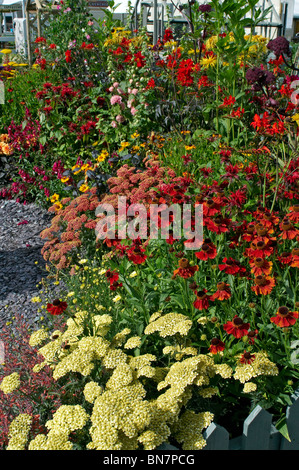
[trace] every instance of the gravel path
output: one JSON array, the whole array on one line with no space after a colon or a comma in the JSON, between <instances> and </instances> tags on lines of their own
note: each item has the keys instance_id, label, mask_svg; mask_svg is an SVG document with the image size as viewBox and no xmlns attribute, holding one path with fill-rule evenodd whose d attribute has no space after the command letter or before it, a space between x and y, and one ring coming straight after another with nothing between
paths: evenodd
<instances>
[{"instance_id":1,"label":"gravel path","mask_svg":"<svg viewBox=\"0 0 299 470\"><path fill-rule=\"evenodd\" d=\"M36 322L39 316L37 312L37 304L31 302L32 297L39 295L40 287L36 287L42 278L47 276L45 269L45 263L40 252L44 242L40 237L40 232L50 225L52 215L45 210L38 207L34 204L23 205L11 200L6 201L0 201L0 329L16 314L23 314L28 323L32 325Z\"/></svg>"}]
</instances>

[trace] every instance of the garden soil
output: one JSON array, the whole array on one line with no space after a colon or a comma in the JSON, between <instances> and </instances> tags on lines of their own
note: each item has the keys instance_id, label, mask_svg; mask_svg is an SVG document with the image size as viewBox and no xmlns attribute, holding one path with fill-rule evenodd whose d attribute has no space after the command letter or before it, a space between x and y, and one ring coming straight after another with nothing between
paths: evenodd
<instances>
[{"instance_id":1,"label":"garden soil","mask_svg":"<svg viewBox=\"0 0 299 470\"><path fill-rule=\"evenodd\" d=\"M41 251L44 241L39 237L42 230L50 226L52 215L45 210L33 204L24 205L11 200L6 201L0 201L0 315L0 330L8 322L12 321L14 315L23 315L28 324L33 326L38 320L40 316L37 311L39 307L38 304L32 302L32 298L38 296L42 288L40 283L43 278L46 278L48 274L45 268L45 262L42 257ZM56 292L52 294L57 296L58 287L53 284L51 288Z\"/></svg>"}]
</instances>

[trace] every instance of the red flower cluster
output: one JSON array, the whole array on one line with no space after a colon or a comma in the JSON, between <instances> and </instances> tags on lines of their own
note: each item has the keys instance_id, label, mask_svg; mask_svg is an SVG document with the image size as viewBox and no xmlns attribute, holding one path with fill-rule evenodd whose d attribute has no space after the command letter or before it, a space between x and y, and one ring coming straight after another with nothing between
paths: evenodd
<instances>
[{"instance_id":1,"label":"red flower cluster","mask_svg":"<svg viewBox=\"0 0 299 470\"><path fill-rule=\"evenodd\" d=\"M194 64L192 60L190 59L185 59L180 62L177 71L177 80L180 85L185 86L189 86L193 85L194 81L193 74L194 68Z\"/></svg>"}]
</instances>

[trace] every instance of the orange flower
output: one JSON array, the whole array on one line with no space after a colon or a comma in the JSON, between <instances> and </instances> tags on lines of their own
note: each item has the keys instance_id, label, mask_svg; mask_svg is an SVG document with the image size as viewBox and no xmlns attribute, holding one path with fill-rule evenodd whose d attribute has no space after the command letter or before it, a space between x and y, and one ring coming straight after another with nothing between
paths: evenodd
<instances>
[{"instance_id":1,"label":"orange flower","mask_svg":"<svg viewBox=\"0 0 299 470\"><path fill-rule=\"evenodd\" d=\"M299 315L299 311L290 311L287 307L283 306L279 307L276 316L270 318L270 321L278 326L283 328L291 326L295 324L297 319Z\"/></svg>"},{"instance_id":2,"label":"orange flower","mask_svg":"<svg viewBox=\"0 0 299 470\"><path fill-rule=\"evenodd\" d=\"M209 238L205 240L201 248L201 251L200 251L194 254L198 259L206 261L208 259L214 259L217 255L217 251L216 246L212 243L210 239Z\"/></svg>"},{"instance_id":3,"label":"orange flower","mask_svg":"<svg viewBox=\"0 0 299 470\"><path fill-rule=\"evenodd\" d=\"M290 265L293 260L292 254L288 252L284 252L279 256L277 258L278 260L281 264L286 265Z\"/></svg>"},{"instance_id":4,"label":"orange flower","mask_svg":"<svg viewBox=\"0 0 299 470\"><path fill-rule=\"evenodd\" d=\"M289 218L285 217L279 226L282 231L281 234L281 236L283 239L287 239L291 240L295 238L299 233L299 232L293 225Z\"/></svg>"},{"instance_id":5,"label":"orange flower","mask_svg":"<svg viewBox=\"0 0 299 470\"><path fill-rule=\"evenodd\" d=\"M236 315L235 315L232 321L228 321L227 323L223 325L224 330L229 334L231 334L237 338L240 338L247 335L250 327L250 323L244 323L242 319Z\"/></svg>"},{"instance_id":6,"label":"orange flower","mask_svg":"<svg viewBox=\"0 0 299 470\"><path fill-rule=\"evenodd\" d=\"M10 144L2 142L0 142L0 154L1 152L6 155L11 155L13 153L13 149Z\"/></svg>"},{"instance_id":7,"label":"orange flower","mask_svg":"<svg viewBox=\"0 0 299 470\"><path fill-rule=\"evenodd\" d=\"M251 271L255 276L264 274L268 276L271 272L273 263L266 260L266 259L259 257L257 257L252 260L248 261L251 267Z\"/></svg>"},{"instance_id":8,"label":"orange flower","mask_svg":"<svg viewBox=\"0 0 299 470\"><path fill-rule=\"evenodd\" d=\"M262 223L267 227L273 227L273 225L277 225L279 222L279 217L272 213L273 214L265 214L261 220Z\"/></svg>"},{"instance_id":9,"label":"orange flower","mask_svg":"<svg viewBox=\"0 0 299 470\"><path fill-rule=\"evenodd\" d=\"M231 219L223 217L222 215L218 215L213 219L207 218L207 220L205 220L205 224L207 227L207 229L218 234L220 234L228 231L231 223Z\"/></svg>"},{"instance_id":10,"label":"orange flower","mask_svg":"<svg viewBox=\"0 0 299 470\"><path fill-rule=\"evenodd\" d=\"M227 258L225 257L223 260L222 264L219 264L218 267L220 271L224 271L226 274L237 275L235 274L244 275L246 272L246 268L242 266L241 265L239 261L232 258L231 257Z\"/></svg>"},{"instance_id":11,"label":"orange flower","mask_svg":"<svg viewBox=\"0 0 299 470\"><path fill-rule=\"evenodd\" d=\"M217 289L215 293L211 296L211 300L213 301L217 299L217 300L221 300L220 301L229 299L231 296L231 294L230 285L224 282L221 282L217 283Z\"/></svg>"},{"instance_id":12,"label":"orange flower","mask_svg":"<svg viewBox=\"0 0 299 470\"><path fill-rule=\"evenodd\" d=\"M270 235L273 234L274 231L272 227L267 226L261 221L255 225L255 229L258 237L266 238L266 240L270 239Z\"/></svg>"},{"instance_id":13,"label":"orange flower","mask_svg":"<svg viewBox=\"0 0 299 470\"><path fill-rule=\"evenodd\" d=\"M197 265L193 266L191 266L188 259L184 258L183 258L179 260L179 268L175 270L173 274L173 278L175 278L177 275L185 279L192 277L197 270L199 269Z\"/></svg>"},{"instance_id":14,"label":"orange flower","mask_svg":"<svg viewBox=\"0 0 299 470\"><path fill-rule=\"evenodd\" d=\"M8 134L1 134L0 137L0 142L8 143L10 140L10 139Z\"/></svg>"},{"instance_id":15,"label":"orange flower","mask_svg":"<svg viewBox=\"0 0 299 470\"><path fill-rule=\"evenodd\" d=\"M274 249L272 245L272 241L271 240L265 241L259 238L258 238L251 242L250 247L245 250L245 256L247 256L251 258L260 257L264 257L262 258L269 256L273 253Z\"/></svg>"},{"instance_id":16,"label":"orange flower","mask_svg":"<svg viewBox=\"0 0 299 470\"><path fill-rule=\"evenodd\" d=\"M262 295L266 295L270 294L272 290L275 285L275 279L269 276L263 275L259 275L255 277L255 286L250 287L254 293L255 292L256 295L260 294Z\"/></svg>"},{"instance_id":17,"label":"orange flower","mask_svg":"<svg viewBox=\"0 0 299 470\"><path fill-rule=\"evenodd\" d=\"M196 294L196 299L194 303L193 304L196 309L200 310L207 309L209 306L209 302L210 296L206 294L207 290L205 289L201 290L203 291L197 291L193 292Z\"/></svg>"},{"instance_id":18,"label":"orange flower","mask_svg":"<svg viewBox=\"0 0 299 470\"><path fill-rule=\"evenodd\" d=\"M299 204L295 204L289 208L289 212L287 216L289 220L290 220L294 223L299 223Z\"/></svg>"},{"instance_id":19,"label":"orange flower","mask_svg":"<svg viewBox=\"0 0 299 470\"><path fill-rule=\"evenodd\" d=\"M249 339L249 344L254 344L256 337L257 339L258 334L258 330L256 329L254 330L252 330L247 333L248 341Z\"/></svg>"},{"instance_id":20,"label":"orange flower","mask_svg":"<svg viewBox=\"0 0 299 470\"><path fill-rule=\"evenodd\" d=\"M244 233L243 235L242 233L242 239L248 242L252 242L254 240L255 236L255 226L253 222L251 223L249 223Z\"/></svg>"},{"instance_id":21,"label":"orange flower","mask_svg":"<svg viewBox=\"0 0 299 470\"><path fill-rule=\"evenodd\" d=\"M291 253L292 259L290 266L293 267L299 268L299 248L294 248Z\"/></svg>"},{"instance_id":22,"label":"orange flower","mask_svg":"<svg viewBox=\"0 0 299 470\"><path fill-rule=\"evenodd\" d=\"M213 338L211 341L211 346L210 344L209 349L212 354L216 354L219 352L223 351L225 348L225 344L217 338Z\"/></svg>"},{"instance_id":23,"label":"orange flower","mask_svg":"<svg viewBox=\"0 0 299 470\"><path fill-rule=\"evenodd\" d=\"M203 203L203 213L204 217L210 217L218 213L220 209L220 204L216 203L212 198L205 201Z\"/></svg>"}]
</instances>

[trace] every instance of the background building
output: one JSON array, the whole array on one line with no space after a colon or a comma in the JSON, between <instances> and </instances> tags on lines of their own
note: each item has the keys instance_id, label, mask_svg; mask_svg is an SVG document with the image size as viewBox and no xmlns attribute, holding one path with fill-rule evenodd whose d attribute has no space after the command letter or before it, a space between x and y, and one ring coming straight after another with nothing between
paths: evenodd
<instances>
[{"instance_id":1,"label":"background building","mask_svg":"<svg viewBox=\"0 0 299 470\"><path fill-rule=\"evenodd\" d=\"M176 31L180 31L186 22L177 7L181 4L186 3L186 0L153 0L149 1L141 0L133 0L132 4L134 15L131 28L136 29L140 23L147 28L148 32L152 35L154 44L157 41L158 37L163 35L167 23L170 23ZM271 6L271 10L265 22L257 28L256 32L270 38L282 35L291 41L296 33L299 33L299 0L259 0L259 6L263 11ZM8 45L11 47L15 44L17 51L20 52L24 49L24 44L26 40L26 31L25 8L26 0L0 0L0 46ZM96 20L104 16L104 9L108 7L108 2L105 0L87 0L89 4L91 13ZM114 13L115 18L125 23L128 11L128 0L122 0ZM207 3L209 0L199 0L199 3Z\"/></svg>"}]
</instances>

